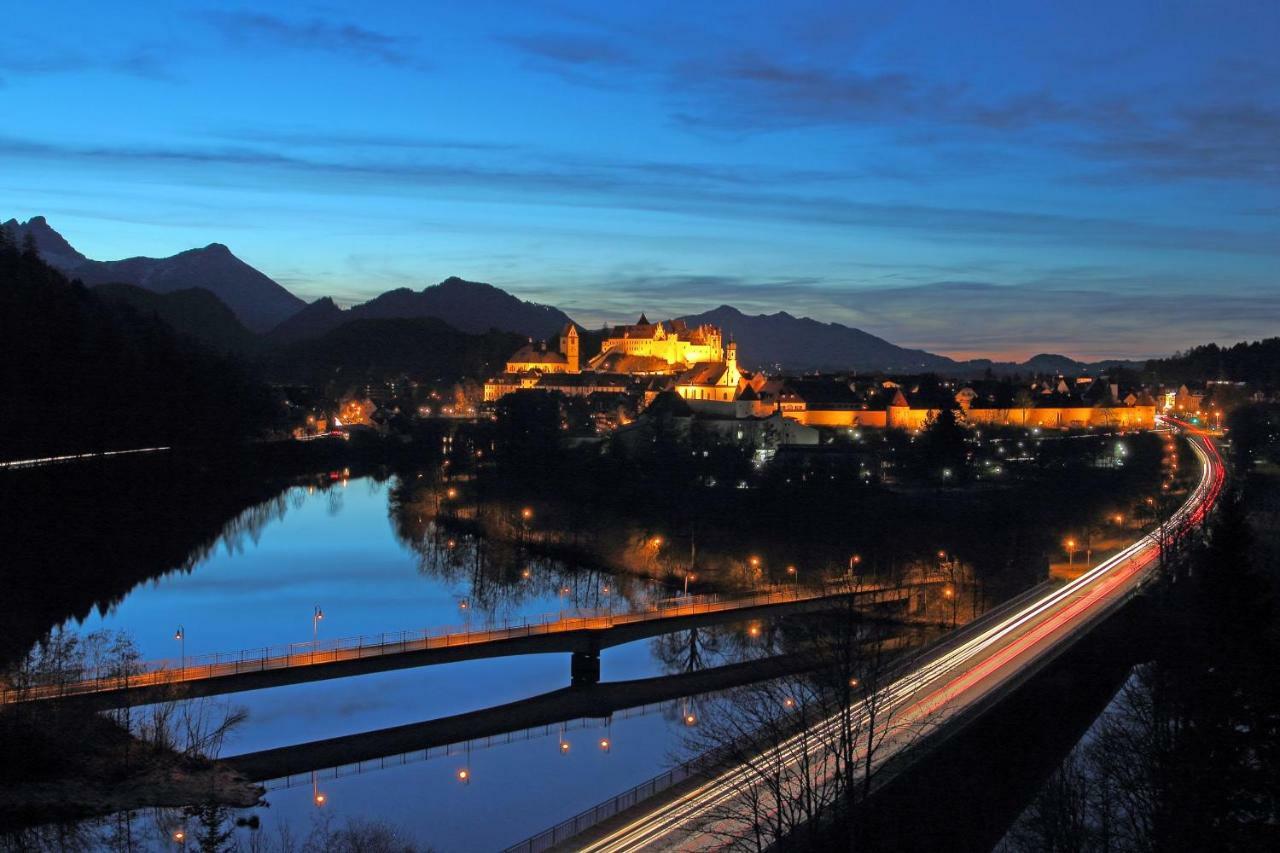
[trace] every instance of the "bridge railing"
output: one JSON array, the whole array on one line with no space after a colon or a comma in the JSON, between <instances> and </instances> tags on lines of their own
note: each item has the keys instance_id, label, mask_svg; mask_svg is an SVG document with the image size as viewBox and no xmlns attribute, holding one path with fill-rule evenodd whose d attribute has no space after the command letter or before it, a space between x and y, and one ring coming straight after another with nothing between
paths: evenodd
<instances>
[{"instance_id":1,"label":"bridge railing","mask_svg":"<svg viewBox=\"0 0 1280 853\"><path fill-rule=\"evenodd\" d=\"M849 592L868 594L897 590L889 587L873 586L855 590L785 586L744 596L723 597L718 594L691 595L658 600L645 610L616 612L602 607L568 616L563 612L522 619L520 623L477 629L446 627L395 632L260 647L146 662L125 674L108 674L68 683L0 688L0 703L64 697L133 688L159 686L247 673L339 662L572 631L593 630L699 614L751 608L805 600L815 600Z\"/></svg>"}]
</instances>

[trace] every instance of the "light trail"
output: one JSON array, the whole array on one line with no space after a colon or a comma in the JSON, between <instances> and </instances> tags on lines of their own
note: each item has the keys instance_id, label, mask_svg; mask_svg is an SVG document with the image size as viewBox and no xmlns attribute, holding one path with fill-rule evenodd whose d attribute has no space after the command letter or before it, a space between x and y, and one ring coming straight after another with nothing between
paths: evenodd
<instances>
[{"instance_id":1,"label":"light trail","mask_svg":"<svg viewBox=\"0 0 1280 853\"><path fill-rule=\"evenodd\" d=\"M1145 581L1171 533L1202 522L1223 487L1225 475L1217 449L1204 432L1170 419L1171 423L1190 434L1190 444L1202 466L1201 479L1181 507L1156 529L1069 583L1030 604L887 686L877 699L883 716L890 716L899 730L942 715L950 719L1005 685L1024 669L1091 625ZM699 824L748 785L754 771L741 765L728 770L678 798L578 849L595 853L628 853L648 849L704 849L725 833L700 833ZM788 767L805 757L809 742L829 737L842 720L839 712L761 754L766 765ZM877 764L908 743L886 743Z\"/></svg>"}]
</instances>

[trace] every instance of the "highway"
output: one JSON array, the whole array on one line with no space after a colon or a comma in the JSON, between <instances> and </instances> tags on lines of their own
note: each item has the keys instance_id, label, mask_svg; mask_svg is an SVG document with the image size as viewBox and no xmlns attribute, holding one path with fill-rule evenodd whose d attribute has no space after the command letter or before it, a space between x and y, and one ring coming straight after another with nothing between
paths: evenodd
<instances>
[{"instance_id":1,"label":"highway","mask_svg":"<svg viewBox=\"0 0 1280 853\"><path fill-rule=\"evenodd\" d=\"M1201 465L1201 478L1186 500L1155 533L1148 534L1070 582L991 620L983 620L957 633L955 640L934 651L885 687L875 701L878 715L891 721L872 757L875 767L919 741L922 731L936 731L948 723L979 712L992 700L1016 686L1120 606L1157 571L1161 549L1160 535L1202 522L1224 486L1225 472L1217 449L1207 434L1179 422L1169 421L1184 432ZM733 808L733 801L753 786L754 772L745 766L733 766L700 785L631 819L605 824L563 846L593 853L623 853L646 850L700 850L722 847L728 838L751 838L752 830L739 815L748 810ZM842 716L838 713L767 750L755 765L799 765L807 760L817 774L831 772L831 759L814 755L814 744L830 743ZM855 714L864 713L871 703L859 702Z\"/></svg>"}]
</instances>

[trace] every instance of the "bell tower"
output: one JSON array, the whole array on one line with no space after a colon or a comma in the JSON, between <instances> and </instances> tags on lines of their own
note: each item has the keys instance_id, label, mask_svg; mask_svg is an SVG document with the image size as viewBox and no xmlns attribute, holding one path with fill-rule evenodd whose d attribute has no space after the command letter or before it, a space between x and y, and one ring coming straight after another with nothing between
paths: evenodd
<instances>
[{"instance_id":1,"label":"bell tower","mask_svg":"<svg viewBox=\"0 0 1280 853\"><path fill-rule=\"evenodd\" d=\"M574 324L568 322L560 337L559 347L566 360L566 369L568 373L575 374L580 373L579 348L579 337Z\"/></svg>"}]
</instances>

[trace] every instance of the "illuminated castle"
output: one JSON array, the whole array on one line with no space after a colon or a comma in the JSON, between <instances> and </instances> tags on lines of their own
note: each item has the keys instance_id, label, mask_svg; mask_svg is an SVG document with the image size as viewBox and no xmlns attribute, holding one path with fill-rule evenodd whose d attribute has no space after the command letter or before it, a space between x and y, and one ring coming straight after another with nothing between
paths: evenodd
<instances>
[{"instance_id":1,"label":"illuminated castle","mask_svg":"<svg viewBox=\"0 0 1280 853\"><path fill-rule=\"evenodd\" d=\"M662 322L653 324L642 314L636 324L613 327L602 342L600 353L589 361L589 368L603 372L633 374L669 374L681 371L695 364L724 362L721 331L712 325L703 325L691 330L682 320L671 321L670 326Z\"/></svg>"},{"instance_id":2,"label":"illuminated castle","mask_svg":"<svg viewBox=\"0 0 1280 853\"><path fill-rule=\"evenodd\" d=\"M743 378L737 365L735 344L724 345L721 330L709 324L691 328L680 320L653 324L642 314L635 324L606 328L600 352L583 365L580 359L580 335L572 323L566 325L554 350L543 343L528 342L505 361L505 372L485 382L484 400L492 401L515 391L534 388L577 396L601 391L615 394L645 381L666 383L684 397L700 404L732 403L737 398Z\"/></svg>"}]
</instances>

